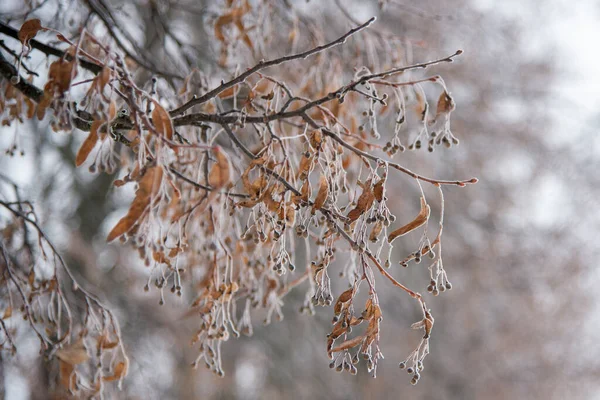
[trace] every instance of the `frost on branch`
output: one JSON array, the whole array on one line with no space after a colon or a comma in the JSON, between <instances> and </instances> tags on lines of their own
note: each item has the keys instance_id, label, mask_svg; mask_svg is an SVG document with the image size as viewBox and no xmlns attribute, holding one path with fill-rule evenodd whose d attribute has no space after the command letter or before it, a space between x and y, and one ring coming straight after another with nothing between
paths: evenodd
<instances>
[{"instance_id":1,"label":"frost on branch","mask_svg":"<svg viewBox=\"0 0 600 400\"><path fill-rule=\"evenodd\" d=\"M268 31L256 28L257 16L264 11L246 2L230 1L214 21L214 44L225 72L205 73L195 70L178 82L157 73L149 82L137 82L135 74L146 67L132 62L113 41L101 40L85 30L73 41L57 36L69 46L61 57L51 63L43 91L33 86L30 79L18 78L22 72L2 57L2 110L7 110L3 124L51 114L53 129L87 133L75 159L77 166L89 165L90 170L117 174L115 190L129 184L136 190L130 205L108 234L107 241L118 240L135 249L149 270L145 290L157 289L161 306L168 300L168 292L190 302L188 316L198 323L191 342L199 351L193 366L203 365L222 376L221 347L232 335L251 334L254 310L261 309L265 324L283 319L282 304L287 293L302 286L306 294L300 311L311 315L317 306L333 306L334 315L326 346L332 368L356 374L360 358L374 377L383 353L379 346L383 314L375 285L377 274L414 300L423 318L412 326L424 332L419 346L402 362L417 383L429 345L434 319L422 295L393 278L398 265L405 266L431 256L429 292L435 295L451 287L440 257L444 211L443 186L475 184L476 180L443 180L425 177L391 160L401 151L459 144L450 129L450 116L456 105L442 77L421 75L428 66L452 62L462 51L431 61L404 66L398 42L376 62L368 54L381 51L388 38L370 30L374 18L325 43L300 42L305 50L280 57L249 61L265 50ZM394 215L394 205L386 195L390 182L413 183L422 195L412 200L421 207L417 216ZM392 260L393 245L403 236L416 232L422 236L416 249L402 260ZM350 288L338 294L332 290L330 277L342 275ZM429 233L430 217L437 206L440 224L433 238ZM421 185L432 185L439 190L439 199L427 199ZM120 378L127 372L127 361L112 365L113 376ZM356 55L357 66L350 68L343 47ZM364 305L356 299L360 290L368 294ZM332 262L346 252L342 269ZM75 95L75 86L84 86L83 94ZM289 38L297 44L302 31Z\"/></svg>"}]
</instances>

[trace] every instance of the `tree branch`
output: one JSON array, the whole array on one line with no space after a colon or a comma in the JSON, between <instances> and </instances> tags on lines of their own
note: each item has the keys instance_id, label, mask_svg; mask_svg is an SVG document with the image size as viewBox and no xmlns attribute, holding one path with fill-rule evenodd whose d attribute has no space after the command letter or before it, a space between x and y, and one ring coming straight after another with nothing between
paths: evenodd
<instances>
[{"instance_id":1,"label":"tree branch","mask_svg":"<svg viewBox=\"0 0 600 400\"><path fill-rule=\"evenodd\" d=\"M365 23L349 31L345 34L334 41L314 48L304 52L267 61L261 61L252 68L241 74L235 78L227 82L222 82L221 85L199 97L195 97L191 100L178 108L175 109L170 112L171 116L176 116L182 114L187 110L196 105L202 104L213 98L225 90L236 85L258 71L268 67L274 66L297 59L305 59L310 56L344 43L348 37L364 29L373 23L376 19L374 16Z\"/></svg>"},{"instance_id":2,"label":"tree branch","mask_svg":"<svg viewBox=\"0 0 600 400\"><path fill-rule=\"evenodd\" d=\"M29 43L31 47L43 52L48 55L52 55L60 58L65 57L65 52L63 51L47 45L36 40L32 39ZM89 61L79 56L78 62L81 67L88 70L94 74L98 74L102 70L102 66ZM18 30L15 29L0 21L0 33L15 39L18 40ZM67 54L66 59L70 61L73 58Z\"/></svg>"}]
</instances>

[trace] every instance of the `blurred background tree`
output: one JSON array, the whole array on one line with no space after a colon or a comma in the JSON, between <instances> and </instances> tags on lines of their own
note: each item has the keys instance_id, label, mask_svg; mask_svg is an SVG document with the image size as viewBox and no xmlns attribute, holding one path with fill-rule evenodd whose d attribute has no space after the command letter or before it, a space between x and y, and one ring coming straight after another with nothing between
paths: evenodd
<instances>
[{"instance_id":1,"label":"blurred background tree","mask_svg":"<svg viewBox=\"0 0 600 400\"><path fill-rule=\"evenodd\" d=\"M255 324L253 337L230 340L223 350L225 377L219 378L207 371L192 369L189 342L195 324L184 316L189 303L171 300L161 309L155 292L145 293L139 281L148 275L134 254L122 246L105 246L105 234L116 220L115 208L125 204L123 195L111 190L113 175L76 169L74 161L82 136L51 132L46 122L29 123L18 129L15 139L26 155L0 158L1 168L21 183L43 217L45 228L75 271L111 305L121 323L123 340L130 356L130 372L118 397L137 398L309 399L318 398L389 398L401 396L419 399L591 398L598 390L594 328L598 315L594 298L593 262L599 255L598 247L587 242L598 234L596 159L599 139L563 140L555 125L563 116L553 88L565 73L556 66L556 48L551 38L537 38L531 25L542 26L563 3L543 8L535 1L495 4L466 0L425 0L417 3L394 1L330 1L253 1L255 29L269 30L268 40L255 46L257 53L268 59L330 40L374 15L379 18L366 39L382 52L388 46L401 46L407 64L466 50L456 64L435 66L429 73L442 75L458 104L453 116L453 131L462 144L450 150L403 152L398 158L402 165L432 177L480 177L480 183L468 189L450 188L447 192L444 255L454 289L438 299L428 295L428 305L435 311L436 325L430 355L420 384L413 388L397 365L419 342L409 325L419 318L412 302L382 281L378 285L384 316L381 347L386 357L374 380L361 368L357 377L329 370L324 341L331 324L332 310L318 307L315 317L297 313L305 291L291 291L283 308L285 319L265 327ZM25 19L35 17L73 38L81 26L93 27L95 36L112 35L119 48L142 66L135 81L145 82L159 71L176 80L196 67L206 75L222 70L221 54L214 40L214 24L224 5L217 1L135 1L124 4L116 1L91 0L78 2L5 2L0 8L0 20L17 29ZM5 398L46 398L51 386L51 374L28 335L23 336L18 357L1 356ZM391 207L400 215L416 215L418 190L409 180L398 178L388 189ZM400 282L425 290L426 275L399 271ZM416 247L416 240L395 247L395 259L402 258ZM7 149L13 144L12 131L3 128L2 145ZM33 53L29 65L43 64L41 55ZM238 59L240 72L255 63ZM7 37L2 44L18 50ZM344 57L352 57L351 50L341 48ZM386 57L381 54L367 54L366 59ZM332 281L338 294L344 284ZM426 269L421 263L408 269ZM295 74L292 68L280 74ZM343 267L342 259L333 268Z\"/></svg>"}]
</instances>

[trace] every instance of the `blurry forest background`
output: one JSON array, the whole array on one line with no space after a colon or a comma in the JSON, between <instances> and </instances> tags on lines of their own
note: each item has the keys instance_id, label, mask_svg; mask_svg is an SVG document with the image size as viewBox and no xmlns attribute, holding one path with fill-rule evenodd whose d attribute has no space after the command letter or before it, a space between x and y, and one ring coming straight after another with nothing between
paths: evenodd
<instances>
[{"instance_id":1,"label":"blurry forest background","mask_svg":"<svg viewBox=\"0 0 600 400\"><path fill-rule=\"evenodd\" d=\"M111 189L114 176L75 168L73 157L85 135L53 133L45 122L26 122L16 133L26 156L0 156L0 170L19 182L44 218L44 227L78 275L116 310L132 363L120 397L136 399L321 399L527 399L600 398L597 329L599 323L596 264L600 250L594 239L600 234L598 204L600 138L596 133L600 116L590 112L590 97L565 94L580 80L576 60L565 59L562 32L550 28L571 11L569 2L456 0L388 1L383 13L374 1L273 0L280 12L300 20L298 34L321 42L338 36L374 15L379 19L372 29L403 39L410 62L434 59L462 49L466 52L454 63L435 67L429 72L441 74L458 104L451 123L461 145L448 150L404 152L396 160L428 176L444 178L478 176L480 183L465 189L450 187L446 192L445 265L455 288L439 298L428 297L428 305L435 311L436 325L429 359L418 386L412 387L397 364L420 340L409 328L417 316L414 304L383 281L378 285L384 316L381 348L385 356L374 380L361 367L357 376L330 371L323 338L330 328L331 309L319 307L314 317L297 313L305 294L301 288L289 294L284 309L285 319L265 327L255 322L254 336L231 339L223 349L225 377L219 378L204 369L191 369L190 340L193 325L183 317L188 304L172 297L159 309L156 292L143 292L145 271L137 257L122 246L105 244L106 233L126 207L123 196ZM33 15L66 31L83 24L89 8L103 4L110 6L121 30L129 31L158 67L172 69L173 63L202 69L207 74L216 69L218 56L207 37L212 35L211 19L219 9L219 1L131 1L125 6L115 0L71 2L47 0ZM45 399L48 382L35 338L21 335L18 356L1 355L0 384L5 398ZM416 213L416 187L400 178L389 190L390 204L399 215ZM18 28L25 9L21 1L2 1L0 19ZM288 31L280 31L263 50L268 57L289 51ZM162 44L170 29L189 43L175 58ZM424 278L399 270L400 281L424 288ZM14 130L2 127L0 142L3 151L12 144ZM600 8L592 2L584 6L599 19ZM6 46L16 44L3 36Z\"/></svg>"}]
</instances>

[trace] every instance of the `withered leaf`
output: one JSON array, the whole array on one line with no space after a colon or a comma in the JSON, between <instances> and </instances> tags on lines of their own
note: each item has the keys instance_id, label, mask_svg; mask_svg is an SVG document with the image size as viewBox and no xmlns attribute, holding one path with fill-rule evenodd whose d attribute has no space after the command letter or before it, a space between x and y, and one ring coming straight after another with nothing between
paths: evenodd
<instances>
[{"instance_id":1,"label":"withered leaf","mask_svg":"<svg viewBox=\"0 0 600 400\"><path fill-rule=\"evenodd\" d=\"M157 132L165 137L170 140L172 139L173 135L173 124L168 112L156 101L152 100L155 106L152 112L152 122L155 127Z\"/></svg>"},{"instance_id":2,"label":"withered leaf","mask_svg":"<svg viewBox=\"0 0 600 400\"><path fill-rule=\"evenodd\" d=\"M288 203L286 207L285 220L287 225L291 227L294 226L296 218L296 211L294 207L293 207L291 203Z\"/></svg>"},{"instance_id":3,"label":"withered leaf","mask_svg":"<svg viewBox=\"0 0 600 400\"><path fill-rule=\"evenodd\" d=\"M379 203L383 200L385 193L385 186L386 178L383 178L378 181L374 186L373 191L375 198Z\"/></svg>"},{"instance_id":4,"label":"withered leaf","mask_svg":"<svg viewBox=\"0 0 600 400\"><path fill-rule=\"evenodd\" d=\"M85 362L90 358L84 346L82 339L79 339L78 341L69 346L63 348L56 351L56 357L68 364L74 366Z\"/></svg>"},{"instance_id":5,"label":"withered leaf","mask_svg":"<svg viewBox=\"0 0 600 400\"><path fill-rule=\"evenodd\" d=\"M231 182L231 164L229 159L227 155L220 148L216 148L214 152L216 159L216 163L212 167L209 173L208 179L210 186L214 189L219 189L224 187Z\"/></svg>"},{"instance_id":6,"label":"withered leaf","mask_svg":"<svg viewBox=\"0 0 600 400\"><path fill-rule=\"evenodd\" d=\"M328 351L330 352L328 353L334 353L349 349L354 347L361 343L365 338L362 336L358 336L351 339L349 339L341 343L337 346Z\"/></svg>"},{"instance_id":7,"label":"withered leaf","mask_svg":"<svg viewBox=\"0 0 600 400\"><path fill-rule=\"evenodd\" d=\"M139 219L150 205L152 195L157 192L161 184L163 172L162 168L158 166L155 166L148 169L139 182L139 186L136 192L136 195L125 217L123 217L111 231L107 237L107 241L110 242L132 229Z\"/></svg>"},{"instance_id":8,"label":"withered leaf","mask_svg":"<svg viewBox=\"0 0 600 400\"><path fill-rule=\"evenodd\" d=\"M111 349L117 347L119 343L118 337L114 342L111 342L109 338L107 334L103 335L98 339L97 346L98 349Z\"/></svg>"},{"instance_id":9,"label":"withered leaf","mask_svg":"<svg viewBox=\"0 0 600 400\"><path fill-rule=\"evenodd\" d=\"M59 375L60 377L59 382L65 389L69 390L75 386L76 380L76 374L73 374L74 370L74 366L70 364L59 359Z\"/></svg>"},{"instance_id":10,"label":"withered leaf","mask_svg":"<svg viewBox=\"0 0 600 400\"><path fill-rule=\"evenodd\" d=\"M454 110L455 106L455 104L451 96L445 91L440 95L440 96L438 100L436 112L436 118L440 115L449 113Z\"/></svg>"},{"instance_id":11,"label":"withered leaf","mask_svg":"<svg viewBox=\"0 0 600 400\"><path fill-rule=\"evenodd\" d=\"M219 16L215 22L214 31L216 39L222 42L226 41L225 40L225 36L223 30L226 26L234 22L242 32L244 31L243 26L240 29L241 20L244 15L250 10L250 5L248 1L245 1L241 7L233 8L227 13L223 15Z\"/></svg>"},{"instance_id":12,"label":"withered leaf","mask_svg":"<svg viewBox=\"0 0 600 400\"><path fill-rule=\"evenodd\" d=\"M269 211L276 212L280 209L282 201L277 201L273 198L273 194L277 192L276 191L278 185L272 185L264 191L261 197L261 199L266 206Z\"/></svg>"},{"instance_id":13,"label":"withered leaf","mask_svg":"<svg viewBox=\"0 0 600 400\"><path fill-rule=\"evenodd\" d=\"M310 173L314 164L314 159L313 155L309 152L307 152L301 157L300 164L297 171L297 178L301 179L302 180L306 179Z\"/></svg>"},{"instance_id":14,"label":"withered leaf","mask_svg":"<svg viewBox=\"0 0 600 400\"><path fill-rule=\"evenodd\" d=\"M94 120L91 126L90 133L81 146L76 156L75 163L77 167L81 166L85 161L95 146L97 142L98 138L98 131L99 127L104 123L100 120Z\"/></svg>"},{"instance_id":15,"label":"withered leaf","mask_svg":"<svg viewBox=\"0 0 600 400\"><path fill-rule=\"evenodd\" d=\"M254 46L247 32L251 29L249 28L245 28L241 19L237 19L235 22L236 27L237 27L241 34L243 42L247 45L250 50L254 53Z\"/></svg>"},{"instance_id":16,"label":"withered leaf","mask_svg":"<svg viewBox=\"0 0 600 400\"><path fill-rule=\"evenodd\" d=\"M321 130L317 129L310 134L310 143L313 148L319 150L321 149L323 141L323 135Z\"/></svg>"},{"instance_id":17,"label":"withered leaf","mask_svg":"<svg viewBox=\"0 0 600 400\"><path fill-rule=\"evenodd\" d=\"M126 363L124 362L119 362L115 367L113 375L103 377L103 381L107 381L105 382L119 380L127 374L127 370L128 368Z\"/></svg>"},{"instance_id":18,"label":"withered leaf","mask_svg":"<svg viewBox=\"0 0 600 400\"><path fill-rule=\"evenodd\" d=\"M321 175L320 180L320 184L319 189L312 208L312 214L315 214L316 210L318 210L322 208L327 198L329 191L327 179L325 175Z\"/></svg>"},{"instance_id":19,"label":"withered leaf","mask_svg":"<svg viewBox=\"0 0 600 400\"><path fill-rule=\"evenodd\" d=\"M383 227L383 222L378 220L373 227L371 231L369 236L369 240L373 242L377 242Z\"/></svg>"},{"instance_id":20,"label":"withered leaf","mask_svg":"<svg viewBox=\"0 0 600 400\"><path fill-rule=\"evenodd\" d=\"M20 29L18 33L18 38L24 46L29 47L29 41L36 36L37 33L41 30L46 30L41 24L40 19L31 19L24 22Z\"/></svg>"},{"instance_id":21,"label":"withered leaf","mask_svg":"<svg viewBox=\"0 0 600 400\"><path fill-rule=\"evenodd\" d=\"M68 90L71 84L72 79L77 75L77 64L75 60L69 61L63 58L62 58L50 64L48 75L49 79L43 91L52 95L52 90L55 89L62 93ZM67 53L74 52L70 48Z\"/></svg>"},{"instance_id":22,"label":"withered leaf","mask_svg":"<svg viewBox=\"0 0 600 400\"><path fill-rule=\"evenodd\" d=\"M305 180L302 186L300 191L301 195L292 195L291 200L294 205L299 206L303 203L308 203L310 196L310 184L308 180Z\"/></svg>"},{"instance_id":23,"label":"withered leaf","mask_svg":"<svg viewBox=\"0 0 600 400\"><path fill-rule=\"evenodd\" d=\"M421 209L419 213L414 220L405 225L389 234L388 238L388 242L392 242L396 237L404 235L416 229L424 224L428 221L430 214L430 206L426 202L425 198L423 196L420 198L421 204Z\"/></svg>"},{"instance_id":24,"label":"withered leaf","mask_svg":"<svg viewBox=\"0 0 600 400\"><path fill-rule=\"evenodd\" d=\"M237 86L233 86L225 90L218 94L218 97L222 99L226 99L231 98L235 95L236 87Z\"/></svg>"},{"instance_id":25,"label":"withered leaf","mask_svg":"<svg viewBox=\"0 0 600 400\"><path fill-rule=\"evenodd\" d=\"M349 212L348 217L351 221L356 221L363 214L369 210L373 204L375 197L371 187L371 179L363 185L363 191L358 200L355 208Z\"/></svg>"},{"instance_id":26,"label":"withered leaf","mask_svg":"<svg viewBox=\"0 0 600 400\"><path fill-rule=\"evenodd\" d=\"M338 298L338 302L344 303L350 300L352 297L354 293L354 289L352 288L350 288L343 292Z\"/></svg>"}]
</instances>

